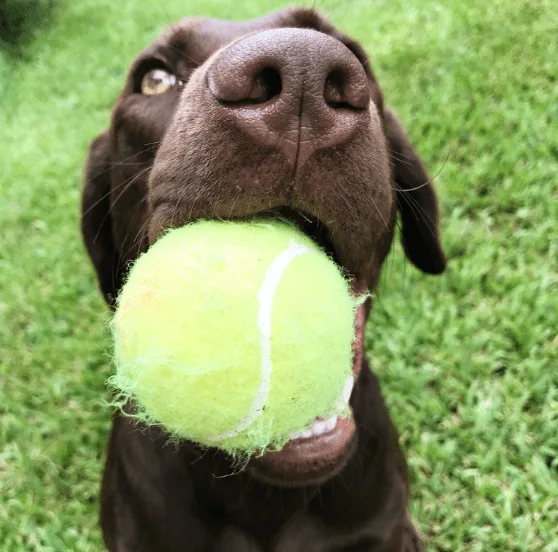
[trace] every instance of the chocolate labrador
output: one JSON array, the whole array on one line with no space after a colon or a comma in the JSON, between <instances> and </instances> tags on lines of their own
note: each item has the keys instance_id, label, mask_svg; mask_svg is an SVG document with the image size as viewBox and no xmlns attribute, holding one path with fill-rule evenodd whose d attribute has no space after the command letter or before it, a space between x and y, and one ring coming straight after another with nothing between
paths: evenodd
<instances>
[{"instance_id":1,"label":"chocolate labrador","mask_svg":"<svg viewBox=\"0 0 558 552\"><path fill-rule=\"evenodd\" d=\"M387 109L367 56L360 44L339 32L315 10L292 8L249 22L231 22L209 19L187 19L172 27L134 60L123 90L113 110L110 128L91 143L83 193L82 232L105 298L113 306L128 265L167 229L205 218L284 217L297 223L350 275L355 293L374 289L392 242L398 215L404 249L410 261L425 273L441 274L446 262L438 237L438 208L435 193L422 163L393 113ZM262 551L285 552L395 552L424 550L422 542L407 513L408 489L406 465L376 380L363 355L363 331L371 305L369 300L356 312L354 350L354 384L350 400L353 416L327 429L316 423L311 433L294 437L283 450L252 458L240 466L218 449L202 449L190 442L172 446L161 431L140 426L123 414L114 417L102 487L101 524L107 548L115 552Z\"/></svg>"}]
</instances>

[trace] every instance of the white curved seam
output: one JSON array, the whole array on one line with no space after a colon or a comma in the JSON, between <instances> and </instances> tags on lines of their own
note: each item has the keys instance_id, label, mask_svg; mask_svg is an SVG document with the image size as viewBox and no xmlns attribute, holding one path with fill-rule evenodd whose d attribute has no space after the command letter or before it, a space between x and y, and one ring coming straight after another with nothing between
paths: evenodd
<instances>
[{"instance_id":1,"label":"white curved seam","mask_svg":"<svg viewBox=\"0 0 558 552\"><path fill-rule=\"evenodd\" d=\"M275 293L283 275L291 262L296 258L313 250L307 246L291 241L288 248L279 253L271 263L266 272L261 286L258 293L259 308L258 315L258 323L260 338L260 355L261 377L256 395L250 408L234 429L209 438L210 441L219 441L234 437L250 426L263 412L269 393L273 366L271 356L271 332L272 310Z\"/></svg>"}]
</instances>

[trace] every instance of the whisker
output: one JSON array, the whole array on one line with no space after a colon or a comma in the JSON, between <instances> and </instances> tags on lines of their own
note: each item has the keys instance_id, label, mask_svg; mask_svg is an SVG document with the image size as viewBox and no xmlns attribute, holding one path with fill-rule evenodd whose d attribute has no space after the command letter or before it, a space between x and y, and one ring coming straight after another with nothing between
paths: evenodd
<instances>
[{"instance_id":1,"label":"whisker","mask_svg":"<svg viewBox=\"0 0 558 552\"><path fill-rule=\"evenodd\" d=\"M138 246L143 236L142 235L144 230L152 218L154 213L152 211L146 218L146 219L138 231L131 246L126 253L124 257L127 258L130 254L134 248ZM148 200L146 195L142 200L142 202Z\"/></svg>"},{"instance_id":2,"label":"whisker","mask_svg":"<svg viewBox=\"0 0 558 552\"><path fill-rule=\"evenodd\" d=\"M148 143L146 144L148 147L140 151L133 154L121 161L111 162L110 167L93 175L92 174L92 178L97 178L111 171L113 167L117 166L143 154L151 152L161 144L161 140L156 142Z\"/></svg>"},{"instance_id":3,"label":"whisker","mask_svg":"<svg viewBox=\"0 0 558 552\"><path fill-rule=\"evenodd\" d=\"M435 224L433 220L429 217L424 208L412 195L410 196L401 196L401 199L404 200L411 209L415 218L415 220L419 221L419 216L427 223L427 227L433 237L435 237ZM398 202L400 201L398 198Z\"/></svg>"},{"instance_id":4,"label":"whisker","mask_svg":"<svg viewBox=\"0 0 558 552\"><path fill-rule=\"evenodd\" d=\"M390 148L388 148L390 155L390 157L396 159L396 160L409 166L412 164L409 160L410 158L393 150Z\"/></svg>"},{"instance_id":5,"label":"whisker","mask_svg":"<svg viewBox=\"0 0 558 552\"><path fill-rule=\"evenodd\" d=\"M142 176L151 169L151 165L150 165L132 177L125 187L121 192L113 203L114 206L118 201L129 188ZM104 224L110 213L110 209L105 215L99 225L99 228L92 242L95 243Z\"/></svg>"},{"instance_id":6,"label":"whisker","mask_svg":"<svg viewBox=\"0 0 558 552\"><path fill-rule=\"evenodd\" d=\"M187 54L186 53L183 49L180 49L170 44L165 45L170 49L181 55L189 61L193 63L196 67L200 65L200 61L193 58Z\"/></svg>"},{"instance_id":7,"label":"whisker","mask_svg":"<svg viewBox=\"0 0 558 552\"><path fill-rule=\"evenodd\" d=\"M412 192L420 189L432 182L440 175L442 171L445 167L449 159L453 145L454 144L450 144L446 157L442 165L438 171L428 180L427 180L422 184L413 188L400 188L396 186L395 189L398 192L404 192L402 193Z\"/></svg>"},{"instance_id":8,"label":"whisker","mask_svg":"<svg viewBox=\"0 0 558 552\"><path fill-rule=\"evenodd\" d=\"M129 217L129 220L135 220L140 210L148 199L148 195L144 195L137 203L135 207ZM123 258L128 258L128 255L135 249L137 245L139 245L140 240L137 240L137 234L130 247L127 251ZM133 229L132 225L130 225L124 237L123 242L126 243Z\"/></svg>"},{"instance_id":9,"label":"whisker","mask_svg":"<svg viewBox=\"0 0 558 552\"><path fill-rule=\"evenodd\" d=\"M110 190L94 203L88 209L81 214L82 219L85 216L100 203L113 192L119 189L123 186L129 181L126 180ZM105 174L114 168L114 167L119 166L125 162L126 160L122 162L112 163L109 168L94 175L92 178L97 178ZM150 151L149 148L148 150L144 150L131 156L126 159L130 159L137 156ZM138 166L139 165L143 164L138 162ZM146 162L143 163L144 165Z\"/></svg>"}]
</instances>

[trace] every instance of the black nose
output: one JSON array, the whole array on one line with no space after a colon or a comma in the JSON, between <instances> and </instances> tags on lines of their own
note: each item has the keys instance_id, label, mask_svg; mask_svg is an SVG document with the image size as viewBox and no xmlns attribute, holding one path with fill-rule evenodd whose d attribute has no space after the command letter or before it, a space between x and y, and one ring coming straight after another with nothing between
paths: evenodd
<instances>
[{"instance_id":1,"label":"black nose","mask_svg":"<svg viewBox=\"0 0 558 552\"><path fill-rule=\"evenodd\" d=\"M362 65L352 52L337 39L313 30L284 28L266 31L251 35L234 43L217 56L207 72L207 85L222 110L222 116L232 121L258 143L282 151L292 166L302 165L315 150L338 145L348 140L365 117L370 101L370 93L366 74Z\"/></svg>"}]
</instances>

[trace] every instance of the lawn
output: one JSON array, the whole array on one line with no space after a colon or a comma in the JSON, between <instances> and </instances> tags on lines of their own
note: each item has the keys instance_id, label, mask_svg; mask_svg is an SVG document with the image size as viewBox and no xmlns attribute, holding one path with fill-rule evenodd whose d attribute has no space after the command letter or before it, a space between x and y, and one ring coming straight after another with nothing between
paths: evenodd
<instances>
[{"instance_id":1,"label":"lawn","mask_svg":"<svg viewBox=\"0 0 558 552\"><path fill-rule=\"evenodd\" d=\"M446 274L437 278L424 276L406 263L398 246L385 266L380 293L367 330L368 351L407 453L412 481L412 512L427 538L429 551L558 551L558 10L553 0L316 0L316 4L340 27L360 40L370 54L388 103L395 107L435 179L442 206L442 238L450 260ZM79 235L79 205L82 169L88 142L108 124L110 108L122 84L130 59L168 24L184 16L206 14L226 18L254 17L284 4L276 1L179 0L61 0L59 9L20 62L0 53L0 545L2 552L102 550L97 521L99 484L109 423L105 382L110 373L110 341L106 326L109 314L101 299Z\"/></svg>"}]
</instances>

